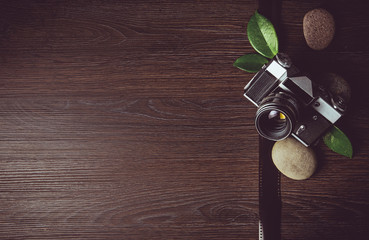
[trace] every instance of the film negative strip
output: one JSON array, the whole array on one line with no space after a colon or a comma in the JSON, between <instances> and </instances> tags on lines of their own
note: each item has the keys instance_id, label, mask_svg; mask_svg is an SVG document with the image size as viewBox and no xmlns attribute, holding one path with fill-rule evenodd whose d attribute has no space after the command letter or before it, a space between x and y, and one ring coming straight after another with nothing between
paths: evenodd
<instances>
[{"instance_id":1,"label":"film negative strip","mask_svg":"<svg viewBox=\"0 0 369 240\"><path fill-rule=\"evenodd\" d=\"M259 240L281 240L281 208L280 179L280 175L271 158L271 152L274 142L260 137L259 140ZM259 0L258 12L269 19L273 24L278 34L278 29L280 18L280 14L281 0Z\"/></svg>"},{"instance_id":2,"label":"film negative strip","mask_svg":"<svg viewBox=\"0 0 369 240\"><path fill-rule=\"evenodd\" d=\"M280 173L276 168L271 158L271 152L274 142L260 137L259 142L259 240L276 240L281 239L280 237L281 233L280 229L281 225L281 206L280 183Z\"/></svg>"}]
</instances>

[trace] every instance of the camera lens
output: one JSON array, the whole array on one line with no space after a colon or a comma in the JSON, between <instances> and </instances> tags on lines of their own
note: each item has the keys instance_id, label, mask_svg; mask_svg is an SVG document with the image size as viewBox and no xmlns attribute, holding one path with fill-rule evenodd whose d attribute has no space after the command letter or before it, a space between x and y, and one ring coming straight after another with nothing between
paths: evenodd
<instances>
[{"instance_id":1,"label":"camera lens","mask_svg":"<svg viewBox=\"0 0 369 240\"><path fill-rule=\"evenodd\" d=\"M279 92L277 93L273 93L265 98L261 103L257 111L256 115L255 124L258 132L262 136L270 140L276 141L281 140L289 136L292 131L298 115L298 106L296 101L291 95L284 92Z\"/></svg>"}]
</instances>

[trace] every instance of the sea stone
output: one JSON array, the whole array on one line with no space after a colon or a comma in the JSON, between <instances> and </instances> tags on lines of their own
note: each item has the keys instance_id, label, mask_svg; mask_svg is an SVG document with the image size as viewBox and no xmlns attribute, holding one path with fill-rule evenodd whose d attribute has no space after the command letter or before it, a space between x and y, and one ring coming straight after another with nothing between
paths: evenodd
<instances>
[{"instance_id":1,"label":"sea stone","mask_svg":"<svg viewBox=\"0 0 369 240\"><path fill-rule=\"evenodd\" d=\"M315 50L321 50L327 47L331 42L334 36L335 30L335 23L333 17L327 10L320 8L314 9L305 14L303 21L303 31L306 42L309 47Z\"/></svg>"},{"instance_id":2,"label":"sea stone","mask_svg":"<svg viewBox=\"0 0 369 240\"><path fill-rule=\"evenodd\" d=\"M315 171L317 167L317 161L316 156L314 152L311 148L306 147L291 136L286 139L276 142L273 147L272 152L272 159L275 165L280 172L286 176L292 179L297 180L303 180L308 178L312 176Z\"/></svg>"},{"instance_id":3,"label":"sea stone","mask_svg":"<svg viewBox=\"0 0 369 240\"><path fill-rule=\"evenodd\" d=\"M320 80L323 85L335 96L339 96L343 98L347 103L350 101L351 97L351 90L350 86L346 80L341 76L339 74L333 73L325 73L320 76Z\"/></svg>"}]
</instances>

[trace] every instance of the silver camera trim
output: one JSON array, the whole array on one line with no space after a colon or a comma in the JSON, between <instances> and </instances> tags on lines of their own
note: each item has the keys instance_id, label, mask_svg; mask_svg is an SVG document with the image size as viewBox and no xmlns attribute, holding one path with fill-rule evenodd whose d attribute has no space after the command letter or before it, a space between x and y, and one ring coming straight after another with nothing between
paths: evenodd
<instances>
[{"instance_id":1,"label":"silver camera trim","mask_svg":"<svg viewBox=\"0 0 369 240\"><path fill-rule=\"evenodd\" d=\"M283 82L286 78L287 80L287 70L276 61L274 59L266 69L266 71L267 71L272 74L275 78L279 79L280 82Z\"/></svg>"},{"instance_id":2,"label":"silver camera trim","mask_svg":"<svg viewBox=\"0 0 369 240\"><path fill-rule=\"evenodd\" d=\"M333 124L343 115L336 110L328 103L323 99L320 96L312 105L312 107L329 121Z\"/></svg>"}]
</instances>

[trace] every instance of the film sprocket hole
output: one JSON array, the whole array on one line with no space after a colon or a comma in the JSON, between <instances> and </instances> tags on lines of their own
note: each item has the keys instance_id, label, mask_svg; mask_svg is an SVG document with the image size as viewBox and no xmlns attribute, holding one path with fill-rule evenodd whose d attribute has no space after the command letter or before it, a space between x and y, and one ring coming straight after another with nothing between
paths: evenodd
<instances>
[{"instance_id":1,"label":"film sprocket hole","mask_svg":"<svg viewBox=\"0 0 369 240\"><path fill-rule=\"evenodd\" d=\"M244 96L258 107L255 119L255 126L260 135L270 140L276 141L284 139L291 135L307 147L313 144L344 114L346 108L344 100L338 96L333 96L321 86L316 84L308 77L302 74L298 68L294 65L287 54L279 53L257 73L244 88Z\"/></svg>"}]
</instances>

